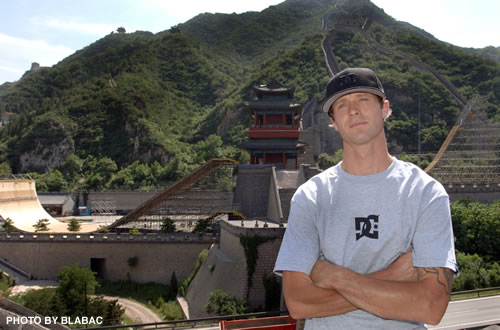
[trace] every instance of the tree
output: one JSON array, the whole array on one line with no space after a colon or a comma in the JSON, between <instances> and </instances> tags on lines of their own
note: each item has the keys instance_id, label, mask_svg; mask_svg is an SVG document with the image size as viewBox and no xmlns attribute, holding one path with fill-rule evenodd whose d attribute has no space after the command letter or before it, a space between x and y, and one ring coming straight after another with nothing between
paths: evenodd
<instances>
[{"instance_id":1,"label":"tree","mask_svg":"<svg viewBox=\"0 0 500 330\"><path fill-rule=\"evenodd\" d=\"M65 190L67 188L67 184L66 180L63 175L58 169L54 170L50 169L46 174L40 175L38 179L36 179L37 187L41 188L37 190L44 191L57 192Z\"/></svg>"},{"instance_id":2,"label":"tree","mask_svg":"<svg viewBox=\"0 0 500 330\"><path fill-rule=\"evenodd\" d=\"M79 157L74 154L70 154L66 159L62 165L62 169L63 173L68 181L74 181L82 171L83 161Z\"/></svg>"},{"instance_id":3,"label":"tree","mask_svg":"<svg viewBox=\"0 0 500 330\"><path fill-rule=\"evenodd\" d=\"M194 150L196 153L196 160L198 163L202 163L211 159L212 158L217 158L222 156L220 151L223 145L222 139L218 136L214 134L210 134L205 140L200 141L194 146Z\"/></svg>"},{"instance_id":4,"label":"tree","mask_svg":"<svg viewBox=\"0 0 500 330\"><path fill-rule=\"evenodd\" d=\"M17 229L13 224L13 223L12 219L8 218L7 218L2 225L3 230L8 233L9 233Z\"/></svg>"},{"instance_id":5,"label":"tree","mask_svg":"<svg viewBox=\"0 0 500 330\"><path fill-rule=\"evenodd\" d=\"M131 229L130 227L129 234L135 235L137 235L141 234L140 230L134 225Z\"/></svg>"},{"instance_id":6,"label":"tree","mask_svg":"<svg viewBox=\"0 0 500 330\"><path fill-rule=\"evenodd\" d=\"M246 300L237 298L228 294L228 293L219 289L210 293L209 303L204 307L207 313L221 316L226 315L233 315L242 314L247 311L247 304Z\"/></svg>"},{"instance_id":7,"label":"tree","mask_svg":"<svg viewBox=\"0 0 500 330\"><path fill-rule=\"evenodd\" d=\"M176 229L175 222L171 219L168 217L167 217L163 219L160 230L165 233L172 233L176 231Z\"/></svg>"},{"instance_id":8,"label":"tree","mask_svg":"<svg viewBox=\"0 0 500 330\"><path fill-rule=\"evenodd\" d=\"M87 268L82 268L76 263L70 266L66 266L62 268L57 277L59 284L55 292L67 308L67 315L72 316L82 315L88 306L86 306L86 302L88 302L88 295L91 295L95 293L95 289L98 285L94 272Z\"/></svg>"},{"instance_id":9,"label":"tree","mask_svg":"<svg viewBox=\"0 0 500 330\"><path fill-rule=\"evenodd\" d=\"M126 29L125 28L120 26L116 31L119 33L125 33L126 31Z\"/></svg>"},{"instance_id":10,"label":"tree","mask_svg":"<svg viewBox=\"0 0 500 330\"><path fill-rule=\"evenodd\" d=\"M85 178L84 187L88 190L98 190L103 189L110 180L112 176L117 170L117 166L115 162L109 157L105 157L97 159L92 156L88 156L85 160L82 167L84 174Z\"/></svg>"},{"instance_id":11,"label":"tree","mask_svg":"<svg viewBox=\"0 0 500 330\"><path fill-rule=\"evenodd\" d=\"M122 314L124 313L124 309L122 308L117 299L109 301L105 301L103 297L96 297L90 299L88 305L87 312L89 316L95 316L93 317L102 316L103 318L103 326L120 324Z\"/></svg>"},{"instance_id":12,"label":"tree","mask_svg":"<svg viewBox=\"0 0 500 330\"><path fill-rule=\"evenodd\" d=\"M192 232L197 233L210 233L212 229L211 223L210 219L206 218L208 219L202 219L198 220L195 227Z\"/></svg>"},{"instance_id":13,"label":"tree","mask_svg":"<svg viewBox=\"0 0 500 330\"><path fill-rule=\"evenodd\" d=\"M78 232L80 230L81 226L77 219L75 218L73 218L69 220L68 227L67 227L69 231L74 232Z\"/></svg>"},{"instance_id":14,"label":"tree","mask_svg":"<svg viewBox=\"0 0 500 330\"><path fill-rule=\"evenodd\" d=\"M80 267L76 264L62 268L58 275L59 284L57 288L46 288L39 290L31 290L20 298L23 305L44 316L68 316L72 318L84 316L96 318L100 315L103 319L103 325L114 325L120 323L121 316L124 312L117 300L107 301L100 297L88 297L95 293L95 289L98 284L95 278L95 274L89 269Z\"/></svg>"},{"instance_id":15,"label":"tree","mask_svg":"<svg viewBox=\"0 0 500 330\"><path fill-rule=\"evenodd\" d=\"M496 262L488 264L483 258L476 254L465 254L457 250L457 263L460 271L457 277L455 277L453 284L453 291L457 291L472 290L482 288L495 287L500 285L500 264Z\"/></svg>"},{"instance_id":16,"label":"tree","mask_svg":"<svg viewBox=\"0 0 500 330\"><path fill-rule=\"evenodd\" d=\"M500 260L500 201L496 201L490 205L468 200L461 200L451 203L451 211L455 236L456 240L455 245L457 250L471 254L476 253L482 256L489 256L494 260Z\"/></svg>"},{"instance_id":17,"label":"tree","mask_svg":"<svg viewBox=\"0 0 500 330\"><path fill-rule=\"evenodd\" d=\"M322 169L326 169L337 164L338 163L343 160L343 149L338 149L333 156L332 156L327 155L329 154L323 153L318 156L318 166Z\"/></svg>"},{"instance_id":18,"label":"tree","mask_svg":"<svg viewBox=\"0 0 500 330\"><path fill-rule=\"evenodd\" d=\"M47 219L40 219L33 227L35 228L35 232L48 231L49 231L49 227L48 225L50 221Z\"/></svg>"}]
</instances>

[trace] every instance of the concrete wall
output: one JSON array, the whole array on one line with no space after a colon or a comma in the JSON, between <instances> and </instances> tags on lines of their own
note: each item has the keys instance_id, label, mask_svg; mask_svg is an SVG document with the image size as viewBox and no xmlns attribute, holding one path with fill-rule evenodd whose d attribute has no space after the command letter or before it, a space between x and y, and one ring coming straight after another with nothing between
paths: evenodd
<instances>
[{"instance_id":1,"label":"concrete wall","mask_svg":"<svg viewBox=\"0 0 500 330\"><path fill-rule=\"evenodd\" d=\"M76 263L83 267L91 268L91 259L100 259L103 278L114 281L119 280L126 280L129 273L132 280L143 283L148 282L154 282L168 284L173 271L180 282L192 271L200 251L209 247L214 241L211 235L204 236L177 234L159 236L155 234L141 235L90 234L74 235L25 235L0 233L0 258L31 274L36 279L42 279L55 280L58 273L62 267ZM137 257L139 261L135 267L128 266L128 258Z\"/></svg>"},{"instance_id":2,"label":"concrete wall","mask_svg":"<svg viewBox=\"0 0 500 330\"><path fill-rule=\"evenodd\" d=\"M255 228L255 221L245 221L243 228L240 221L222 221L221 226L220 243L211 247L207 259L200 269L189 287L186 297L189 307L189 317L194 318L208 316L205 310L205 306L208 302L211 292L220 289L238 298L248 300L250 311L265 307L265 291L262 279L265 275L271 277L274 266L284 232L284 228L274 224L264 229L263 222L259 222L259 227ZM240 242L240 235L249 236L256 235L270 239L258 247L259 256L252 279L252 287L248 289L246 258L244 250Z\"/></svg>"},{"instance_id":3,"label":"concrete wall","mask_svg":"<svg viewBox=\"0 0 500 330\"><path fill-rule=\"evenodd\" d=\"M444 186L450 197L451 202L465 198L469 198L469 199L483 203L492 203L496 201L500 200L500 184L496 185L444 185Z\"/></svg>"},{"instance_id":4,"label":"concrete wall","mask_svg":"<svg viewBox=\"0 0 500 330\"><path fill-rule=\"evenodd\" d=\"M271 165L240 165L238 168L238 178L234 196L234 204L239 205L242 213L249 218L258 217L267 217L268 210L269 192L270 183L273 169Z\"/></svg>"}]
</instances>

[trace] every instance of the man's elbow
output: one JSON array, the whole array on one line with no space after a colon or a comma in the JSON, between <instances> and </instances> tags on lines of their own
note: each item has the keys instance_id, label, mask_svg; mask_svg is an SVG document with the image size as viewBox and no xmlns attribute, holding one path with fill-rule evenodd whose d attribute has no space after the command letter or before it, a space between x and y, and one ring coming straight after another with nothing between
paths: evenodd
<instances>
[{"instance_id":1,"label":"man's elbow","mask_svg":"<svg viewBox=\"0 0 500 330\"><path fill-rule=\"evenodd\" d=\"M435 325L439 324L443 317L446 311L447 307L449 303L449 295L444 294L439 297L429 297L426 304L425 308L422 309L422 311L425 311L424 319L424 323L431 325Z\"/></svg>"},{"instance_id":2,"label":"man's elbow","mask_svg":"<svg viewBox=\"0 0 500 330\"><path fill-rule=\"evenodd\" d=\"M309 317L309 315L306 315L304 306L303 306L298 302L294 301L290 299L285 299L287 308L289 313L291 317L297 320L298 319L303 319Z\"/></svg>"}]
</instances>

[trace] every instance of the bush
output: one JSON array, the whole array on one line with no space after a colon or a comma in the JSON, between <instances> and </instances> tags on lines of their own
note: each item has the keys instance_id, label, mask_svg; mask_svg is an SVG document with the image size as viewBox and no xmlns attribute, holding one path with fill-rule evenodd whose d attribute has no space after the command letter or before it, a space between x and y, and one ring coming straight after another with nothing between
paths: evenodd
<instances>
[{"instance_id":1,"label":"bush","mask_svg":"<svg viewBox=\"0 0 500 330\"><path fill-rule=\"evenodd\" d=\"M339 163L339 162L343 160L343 149L338 149L333 156L329 156L328 154L324 153L320 154L318 157L318 166L319 168L324 170Z\"/></svg>"},{"instance_id":2,"label":"bush","mask_svg":"<svg viewBox=\"0 0 500 330\"><path fill-rule=\"evenodd\" d=\"M205 306L207 313L221 316L226 315L235 315L242 314L246 313L247 309L247 304L246 300L231 296L227 293L221 290L216 290L210 293L209 303Z\"/></svg>"},{"instance_id":3,"label":"bush","mask_svg":"<svg viewBox=\"0 0 500 330\"><path fill-rule=\"evenodd\" d=\"M471 254L476 253L481 256L493 260L500 260L500 200L490 205L465 199L451 203L451 211L453 223L454 234L456 238L456 249L465 253Z\"/></svg>"},{"instance_id":4,"label":"bush","mask_svg":"<svg viewBox=\"0 0 500 330\"><path fill-rule=\"evenodd\" d=\"M55 316L66 315L67 309L64 304L56 293L56 288L44 288L39 290L30 290L21 297L21 301L24 306L42 315L47 316Z\"/></svg>"},{"instance_id":5,"label":"bush","mask_svg":"<svg viewBox=\"0 0 500 330\"><path fill-rule=\"evenodd\" d=\"M154 305L153 306L158 312L166 320L180 320L184 319L184 316L181 308L177 302L175 300L166 302L163 298L162 299L161 297L156 300Z\"/></svg>"},{"instance_id":6,"label":"bush","mask_svg":"<svg viewBox=\"0 0 500 330\"><path fill-rule=\"evenodd\" d=\"M68 227L67 226L68 231L75 232L76 232L80 231L81 227L80 223L79 222L76 218L73 218L69 220Z\"/></svg>"},{"instance_id":7,"label":"bush","mask_svg":"<svg viewBox=\"0 0 500 330\"><path fill-rule=\"evenodd\" d=\"M171 233L175 232L176 228L175 222L170 218L169 217L165 217L162 221L161 227L160 230L165 233Z\"/></svg>"},{"instance_id":8,"label":"bush","mask_svg":"<svg viewBox=\"0 0 500 330\"><path fill-rule=\"evenodd\" d=\"M453 286L453 291L461 291L500 286L500 265L497 261L492 264L486 263L478 254L467 254L457 251L457 261L459 269L459 275L454 279Z\"/></svg>"}]
</instances>

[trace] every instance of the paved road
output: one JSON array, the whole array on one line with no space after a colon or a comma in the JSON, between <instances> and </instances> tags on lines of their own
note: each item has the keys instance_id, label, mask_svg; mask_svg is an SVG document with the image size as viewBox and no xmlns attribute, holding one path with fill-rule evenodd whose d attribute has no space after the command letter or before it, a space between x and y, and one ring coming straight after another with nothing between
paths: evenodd
<instances>
[{"instance_id":1,"label":"paved road","mask_svg":"<svg viewBox=\"0 0 500 330\"><path fill-rule=\"evenodd\" d=\"M119 304L125 309L125 313L129 318L133 320L135 324L151 323L158 322L164 322L161 318L149 308L137 302L127 299L116 297L110 297L106 296L105 299L108 300L113 300L117 299Z\"/></svg>"},{"instance_id":2,"label":"paved road","mask_svg":"<svg viewBox=\"0 0 500 330\"><path fill-rule=\"evenodd\" d=\"M448 330L457 329L471 328L495 324L500 324L500 296L494 296L492 297L488 297L450 302L447 310L441 322L436 326L430 326L429 329L444 329Z\"/></svg>"}]
</instances>

